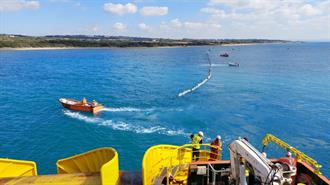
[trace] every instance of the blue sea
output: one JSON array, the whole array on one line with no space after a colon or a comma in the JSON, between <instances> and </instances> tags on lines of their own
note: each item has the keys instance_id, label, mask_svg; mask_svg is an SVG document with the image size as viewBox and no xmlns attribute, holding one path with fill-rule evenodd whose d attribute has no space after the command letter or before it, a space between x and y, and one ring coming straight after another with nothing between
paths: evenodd
<instances>
[{"instance_id":1,"label":"blue sea","mask_svg":"<svg viewBox=\"0 0 330 185\"><path fill-rule=\"evenodd\" d=\"M141 171L141 164L144 152L150 147L157 144L172 144L181 145L190 141L189 134L204 131L204 142L209 142L220 134L223 139L224 158L229 158L228 144L237 137L247 137L251 143L259 149L262 148L261 140L266 133L271 133L308 154L323 165L322 171L326 176L330 175L330 43L291 43L287 44L262 44L264 45L166 48L127 48L81 49L25 51L0 51L0 157L30 160L37 162L39 174L56 173L56 160L100 147L113 147L118 151L121 170ZM62 97L80 99L85 96L89 101L95 100L105 105L105 110L96 116L87 113L75 112L63 108L57 100ZM212 78L194 91L179 98L179 93L192 88L208 76L209 66L207 52L210 48L209 54L212 64ZM269 145L266 150L269 157L279 157L285 155L285 151L274 145ZM240 62L240 67L229 67L228 62ZM231 57L223 58L218 55L227 51Z\"/></svg>"}]
</instances>

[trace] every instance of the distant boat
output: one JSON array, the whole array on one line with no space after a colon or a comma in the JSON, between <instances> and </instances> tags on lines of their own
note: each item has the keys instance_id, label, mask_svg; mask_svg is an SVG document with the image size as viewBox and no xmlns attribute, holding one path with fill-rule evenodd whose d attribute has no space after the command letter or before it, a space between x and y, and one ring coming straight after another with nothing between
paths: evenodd
<instances>
[{"instance_id":1,"label":"distant boat","mask_svg":"<svg viewBox=\"0 0 330 185\"><path fill-rule=\"evenodd\" d=\"M87 101L84 97L82 101L74 100L75 99L60 98L59 101L63 106L64 107L68 109L77 111L90 112L94 114L98 113L100 111L105 107L95 101L91 102L87 102Z\"/></svg>"},{"instance_id":2,"label":"distant boat","mask_svg":"<svg viewBox=\"0 0 330 185\"><path fill-rule=\"evenodd\" d=\"M239 67L239 63L235 62L229 62L228 65L230 67Z\"/></svg>"},{"instance_id":3,"label":"distant boat","mask_svg":"<svg viewBox=\"0 0 330 185\"><path fill-rule=\"evenodd\" d=\"M228 53L224 53L219 55L222 57L229 57L229 54Z\"/></svg>"}]
</instances>

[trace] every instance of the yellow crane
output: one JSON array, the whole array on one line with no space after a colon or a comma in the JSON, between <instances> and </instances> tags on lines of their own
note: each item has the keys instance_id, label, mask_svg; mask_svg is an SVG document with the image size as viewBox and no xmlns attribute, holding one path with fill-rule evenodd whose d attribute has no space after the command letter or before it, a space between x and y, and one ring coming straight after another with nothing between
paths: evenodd
<instances>
[{"instance_id":1,"label":"yellow crane","mask_svg":"<svg viewBox=\"0 0 330 185\"><path fill-rule=\"evenodd\" d=\"M269 143L270 142L272 142L276 144L282 148L290 152L295 155L298 161L302 161L314 168L314 173L319 175L323 174L320 171L321 167L322 167L317 161L310 157L306 155L306 154L291 146L285 142L271 134L266 134L262 141L263 146L263 150Z\"/></svg>"}]
</instances>

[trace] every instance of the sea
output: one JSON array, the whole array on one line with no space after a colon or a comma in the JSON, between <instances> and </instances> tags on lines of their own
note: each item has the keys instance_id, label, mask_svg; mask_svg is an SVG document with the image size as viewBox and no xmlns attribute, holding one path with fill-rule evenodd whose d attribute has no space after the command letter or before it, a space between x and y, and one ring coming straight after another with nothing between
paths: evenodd
<instances>
[{"instance_id":1,"label":"sea","mask_svg":"<svg viewBox=\"0 0 330 185\"><path fill-rule=\"evenodd\" d=\"M307 42L303 43L268 44L236 46L209 46L154 48L98 48L51 50L28 50L22 51L0 50L0 157L36 161L39 174L56 173L56 161L77 154L100 147L113 147L119 152L120 169L140 172L144 152L151 146L159 144L169 144L182 145L190 142L190 134L204 131L204 143L210 142L219 134L223 139L223 158L229 159L228 145L239 137L246 137L257 149L262 150L262 139L267 133L271 133L315 159L323 166L321 170L326 176L330 175L330 43L317 43ZM95 100L105 106L104 110L97 115L67 110L58 101L61 97L79 99L85 97L89 101ZM268 157L280 157L285 155L286 151L270 143L265 149ZM229 62L238 62L240 67L228 67ZM227 51L230 57L219 57ZM185 95L179 94L188 90ZM210 78L204 83L210 73Z\"/></svg>"}]
</instances>

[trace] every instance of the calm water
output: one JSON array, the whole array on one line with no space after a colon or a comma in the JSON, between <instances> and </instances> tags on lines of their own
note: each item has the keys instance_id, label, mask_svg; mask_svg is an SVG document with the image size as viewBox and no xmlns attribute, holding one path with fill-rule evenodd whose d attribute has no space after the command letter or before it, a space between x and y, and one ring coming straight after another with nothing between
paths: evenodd
<instances>
[{"instance_id":1,"label":"calm water","mask_svg":"<svg viewBox=\"0 0 330 185\"><path fill-rule=\"evenodd\" d=\"M238 136L248 137L251 142L261 150L261 138L267 133L272 133L317 159L323 166L323 171L328 177L330 173L330 53L330 43L307 43L301 44L267 45L224 47L213 47L211 53L213 76L211 80L196 91L183 97L177 97L178 93L195 85L206 77L208 68L206 52L210 47L118 49L92 49L29 51L0 51L0 157L36 160L40 174L56 172L56 160L96 148L108 146L116 148L119 152L121 169L140 171L144 151L152 145L164 143L182 144L190 141L187 134L203 130L208 142L218 134L222 135L226 146ZM83 95L89 100L95 99L107 107L105 111L95 117L89 114L73 112L63 109L57 99L61 97L82 98ZM284 151L271 144L267 155L278 157L284 155ZM227 61L240 62L240 68L227 67ZM227 51L231 54L229 58L219 58L219 54ZM229 157L226 147L225 158Z\"/></svg>"}]
</instances>

